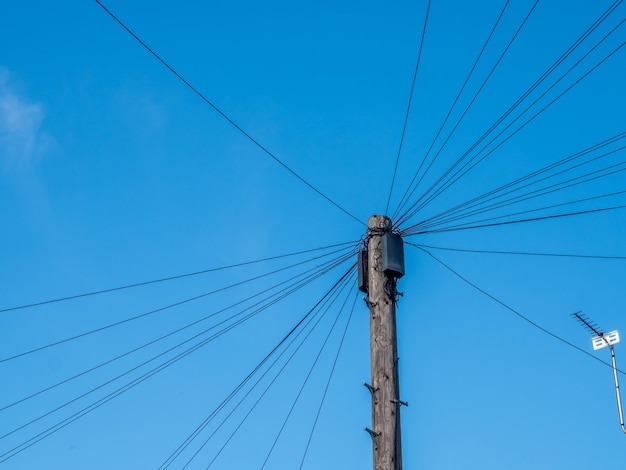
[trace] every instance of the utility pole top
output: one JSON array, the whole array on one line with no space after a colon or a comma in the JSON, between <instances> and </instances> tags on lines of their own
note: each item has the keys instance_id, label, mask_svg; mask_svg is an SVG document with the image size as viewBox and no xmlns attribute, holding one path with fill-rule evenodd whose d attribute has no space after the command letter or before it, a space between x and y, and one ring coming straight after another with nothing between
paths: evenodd
<instances>
[{"instance_id":1,"label":"utility pole top","mask_svg":"<svg viewBox=\"0 0 626 470\"><path fill-rule=\"evenodd\" d=\"M371 229L378 230L382 230L386 232L391 230L392 225L392 221L388 216L384 215L371 215L368 220L368 229L373 230Z\"/></svg>"}]
</instances>

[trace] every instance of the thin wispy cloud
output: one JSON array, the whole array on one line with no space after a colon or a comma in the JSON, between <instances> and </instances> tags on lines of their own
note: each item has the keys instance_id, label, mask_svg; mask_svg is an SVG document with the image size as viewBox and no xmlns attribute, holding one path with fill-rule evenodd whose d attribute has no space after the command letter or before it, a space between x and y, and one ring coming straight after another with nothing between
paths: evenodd
<instances>
[{"instance_id":1,"label":"thin wispy cloud","mask_svg":"<svg viewBox=\"0 0 626 470\"><path fill-rule=\"evenodd\" d=\"M20 94L11 86L10 73L5 69L0 68L0 158L5 167L16 168L27 168L32 166L44 153L49 147L52 141L51 137L43 128L43 122L46 115L42 104L31 100Z\"/></svg>"}]
</instances>

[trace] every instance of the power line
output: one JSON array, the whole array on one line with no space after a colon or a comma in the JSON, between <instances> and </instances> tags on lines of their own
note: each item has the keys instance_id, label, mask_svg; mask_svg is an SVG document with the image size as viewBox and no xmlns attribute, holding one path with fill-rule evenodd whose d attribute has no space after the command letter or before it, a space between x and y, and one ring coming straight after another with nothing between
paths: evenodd
<instances>
[{"instance_id":1,"label":"power line","mask_svg":"<svg viewBox=\"0 0 626 470\"><path fill-rule=\"evenodd\" d=\"M349 296L347 296L335 319L310 367L308 372L287 414L284 419L282 424L262 465L261 470L265 468L270 457L275 447L283 432L285 427L307 384L330 338L347 303ZM354 283L352 287L356 287Z\"/></svg>"},{"instance_id":2,"label":"power line","mask_svg":"<svg viewBox=\"0 0 626 470\"><path fill-rule=\"evenodd\" d=\"M489 142L470 159L450 178L423 202L419 207L413 208L411 212L407 212L402 217L402 222L407 221L422 209L446 191L479 164L492 154L506 142L515 135L574 87L626 44L626 42L620 45L566 89L555 98L548 103L490 150L476 161L468 168L469 165L514 123L539 100L541 96L521 113Z\"/></svg>"},{"instance_id":3,"label":"power line","mask_svg":"<svg viewBox=\"0 0 626 470\"><path fill-rule=\"evenodd\" d=\"M396 209L394 216L401 210L415 192L417 188L443 150L454 134L469 111L505 56L515 40L518 36L534 11L539 1L540 0L536 0L505 48L504 49L488 74L461 115L433 158L431 162L417 183L410 192L405 193L406 198L403 204ZM418 203L425 194L416 201ZM416 174L413 179L415 182Z\"/></svg>"},{"instance_id":4,"label":"power line","mask_svg":"<svg viewBox=\"0 0 626 470\"><path fill-rule=\"evenodd\" d=\"M187 467L239 407L259 384L262 380L295 343L299 336L316 320L309 330L272 379L214 456L206 468L210 468L266 394L320 323L349 281L349 275L354 272L355 264L346 273L325 295L310 311L318 310L313 315L273 362L232 409L228 414L206 439L186 463L183 468ZM209 423L226 404L222 402L188 438L184 447L188 446L206 427Z\"/></svg>"},{"instance_id":5,"label":"power line","mask_svg":"<svg viewBox=\"0 0 626 470\"><path fill-rule=\"evenodd\" d=\"M535 252L513 251L484 250L476 249L467 249L452 247L445 247L422 244L417 244L406 241L404 242L417 248L423 248L447 251L487 254L516 255L546 257L580 258L585 259L595 259L618 260L626 260L626 256L602 255L585 255L565 253L553 253Z\"/></svg>"},{"instance_id":6,"label":"power line","mask_svg":"<svg viewBox=\"0 0 626 470\"><path fill-rule=\"evenodd\" d=\"M279 370L274 375L272 379L229 436L209 463L206 468L209 469L226 447L271 388L286 368L289 365L301 348L329 311L331 307L347 284L349 278L344 278L342 288L337 285L332 299L329 299L323 311L318 312L318 317L313 325L293 351ZM209 442L221 427L251 393L256 386L260 383L262 379L269 371L273 367L277 364L280 359L296 341L297 337L295 337L276 360L272 364L263 375L236 405L226 417L222 421L205 441L195 455ZM304 332L304 329L309 326L307 324L299 334ZM309 319L309 324L313 322L314 318ZM187 466L191 461L189 459Z\"/></svg>"},{"instance_id":7,"label":"power line","mask_svg":"<svg viewBox=\"0 0 626 470\"><path fill-rule=\"evenodd\" d=\"M295 290L292 290L278 299L238 320L224 328L210 337L205 339L173 357L123 386L54 425L0 455L0 463L11 458L80 418L141 383L161 371L201 348L216 338L222 335L287 296ZM117 377L80 396L16 429L0 437L1 439L21 429L71 403L114 381ZM126 375L136 369L171 351L212 329L215 326L189 339L134 368L120 376ZM224 323L227 319L217 325Z\"/></svg>"},{"instance_id":8,"label":"power line","mask_svg":"<svg viewBox=\"0 0 626 470\"><path fill-rule=\"evenodd\" d=\"M442 194L483 161L492 154L510 139L529 124L594 71L607 60L619 51L626 43L621 44L585 73L578 79L544 106L537 112L476 161L468 168L468 165L473 161L502 135L519 119L528 111L579 64L620 26L626 21L625 19L599 42L552 85L514 119L460 168L456 173L433 194L418 208L413 210L410 215L402 218L405 222L417 212ZM467 157L467 152L462 158Z\"/></svg>"},{"instance_id":9,"label":"power line","mask_svg":"<svg viewBox=\"0 0 626 470\"><path fill-rule=\"evenodd\" d=\"M489 212L533 199L553 193L574 187L626 171L626 168L618 168L625 166L626 162L622 162L601 169L541 188L483 207L440 220L432 222L420 222L418 225L423 229L429 229L452 222L465 219L482 213ZM465 223L453 226L448 228L454 228L479 222L501 219L523 214L541 211L552 208L584 202L624 194L626 190L622 190L577 200L565 202L543 207L536 208L514 213ZM598 172L607 172L597 176ZM594 174L595 176L584 179L582 179ZM611 169L610 173L605 171ZM521 187L513 191L522 189Z\"/></svg>"},{"instance_id":10,"label":"power line","mask_svg":"<svg viewBox=\"0 0 626 470\"><path fill-rule=\"evenodd\" d=\"M550 331L519 312L470 281L448 265L427 250L418 246L411 244L430 256L432 258L460 279L481 293L494 301L534 327L546 334L580 352L607 366L612 367L612 365L602 360L560 336ZM624 374L623 370L618 372Z\"/></svg>"},{"instance_id":11,"label":"power line","mask_svg":"<svg viewBox=\"0 0 626 470\"><path fill-rule=\"evenodd\" d=\"M456 213L469 206L470 208L501 196L504 191L528 180L541 175L592 152L626 137L626 132L622 132L602 141L551 164L530 173L473 198L454 207L446 210L435 216L426 220L430 221L442 218L443 216Z\"/></svg>"},{"instance_id":12,"label":"power line","mask_svg":"<svg viewBox=\"0 0 626 470\"><path fill-rule=\"evenodd\" d=\"M81 398L147 364L157 359L167 353L210 331L220 325L235 318L252 309L258 307L251 315L244 317L247 319L263 311L289 295L315 280L346 261L352 258L353 254L349 254L334 259L317 266L261 291L180 328L101 364L20 400L1 409L1 411L65 383L108 364L193 326L266 293L308 274L306 277L245 308L238 313L229 317L193 336L161 354L118 376L106 383L95 388L78 398ZM63 405L70 405L71 401Z\"/></svg>"},{"instance_id":13,"label":"power line","mask_svg":"<svg viewBox=\"0 0 626 470\"><path fill-rule=\"evenodd\" d=\"M461 226L453 228L447 228L419 231L414 233L409 231L402 231L403 236L408 236L424 234L454 231L471 229L491 227L506 225L553 219L602 212L622 209L626 208L626 205L620 205L611 207L594 209L582 211L567 213L550 215L546 216L495 223L469 226Z\"/></svg>"},{"instance_id":14,"label":"power line","mask_svg":"<svg viewBox=\"0 0 626 470\"><path fill-rule=\"evenodd\" d=\"M388 211L390 202L396 177L399 162L404 140L409 117L413 96L416 81L423 47L427 27L431 4L431 0L429 0L425 17L416 64L413 78L403 127L395 164L391 185L385 210L385 215Z\"/></svg>"},{"instance_id":15,"label":"power line","mask_svg":"<svg viewBox=\"0 0 626 470\"><path fill-rule=\"evenodd\" d=\"M324 404L329 388L342 348L354 311L359 292L357 292L347 321L333 362L333 364L327 380L323 394L310 432L299 468L301 470L304 464L312 438Z\"/></svg>"},{"instance_id":16,"label":"power line","mask_svg":"<svg viewBox=\"0 0 626 470\"><path fill-rule=\"evenodd\" d=\"M413 187L415 181L449 119L478 64L505 12L510 2L511 1L507 0L504 5L486 40L483 45L455 99L419 165L394 214L394 217L403 208L420 184L463 119L492 75L504 56L534 10L538 1L537 0L516 32L485 79L450 133L417 182Z\"/></svg>"},{"instance_id":17,"label":"power line","mask_svg":"<svg viewBox=\"0 0 626 470\"><path fill-rule=\"evenodd\" d=\"M351 247L347 247L331 252L303 261L266 273L223 287L180 301L116 322L91 330L42 346L8 357L0 359L0 363L9 361L37 352L69 342L78 339L138 320L163 311L189 303L232 288L257 280L300 265L308 263L313 261L343 251Z\"/></svg>"},{"instance_id":18,"label":"power line","mask_svg":"<svg viewBox=\"0 0 626 470\"><path fill-rule=\"evenodd\" d=\"M211 101L181 75L158 54L142 40L127 26L105 6L99 0L95 0L98 5L107 13L124 29L143 47L185 85L199 97L230 124L245 137L256 146L309 188L329 202L344 213L362 225L366 225L363 221L359 219L318 189L297 173L273 153L254 138L220 109Z\"/></svg>"},{"instance_id":19,"label":"power line","mask_svg":"<svg viewBox=\"0 0 626 470\"><path fill-rule=\"evenodd\" d=\"M615 31L623 24L624 19L598 42L591 49L513 120L481 149L439 188L435 193L430 195L422 204L418 206L419 202L429 194L457 167L521 104L558 66L562 64L569 55L618 7L622 0L618 0L606 10L568 49L512 106L462 155L425 193L402 214L398 220L397 225L403 223L449 188L453 184L466 174L542 113L550 106L623 47L623 43L606 56L556 97L483 156L467 170L464 169L483 152L567 75Z\"/></svg>"},{"instance_id":20,"label":"power line","mask_svg":"<svg viewBox=\"0 0 626 470\"><path fill-rule=\"evenodd\" d=\"M208 273L270 261L282 258L294 256L311 252L324 250L341 246L356 244L358 242L347 242L311 249L249 261L234 264L220 267L212 268L194 272L171 276L163 278L151 280L110 288L43 301L9 308L0 309L0 313L11 311L24 309L86 297L118 291L142 286L195 276Z\"/></svg>"},{"instance_id":21,"label":"power line","mask_svg":"<svg viewBox=\"0 0 626 470\"><path fill-rule=\"evenodd\" d=\"M230 417L274 366L322 311L323 306L330 302L335 302L330 297L336 295L338 288L346 279L353 267L333 285L307 313L255 368L229 394L178 447L160 466L158 470L163 470L169 467L191 443L243 388L281 346L299 329L297 333L274 360L223 420L188 461L186 465L190 463L226 421ZM317 326L328 310L327 308L321 315L302 341L266 389L268 390L296 353Z\"/></svg>"},{"instance_id":22,"label":"power line","mask_svg":"<svg viewBox=\"0 0 626 470\"><path fill-rule=\"evenodd\" d=\"M470 102L461 115L425 171L420 178L416 185L411 189L417 177L422 164L415 174L409 186L406 191L400 204L394 213L394 220L406 204L430 169L474 103L503 59L517 37L536 8L538 0L536 0L505 48L504 49ZM400 216L397 225L400 225L405 215L425 197L430 193L430 191L459 163L455 162L455 164L450 168L425 192ZM437 136L432 142L424 159L424 161L433 147L437 138L443 127L442 125Z\"/></svg>"},{"instance_id":23,"label":"power line","mask_svg":"<svg viewBox=\"0 0 626 470\"><path fill-rule=\"evenodd\" d=\"M159 468L159 470L168 468L174 461L193 441L243 388L279 348L292 333L294 329L258 364L220 404L216 407L200 425L196 427L193 431L164 462ZM318 315L322 311L321 308L329 299L328 295L334 290L330 289L326 294L307 314L309 317L297 333L292 339L249 389L207 439L193 455L188 463L195 458L205 445L210 440L226 421L230 417L283 356ZM319 323L319 319L305 338L306 339ZM299 322L297 328L303 322Z\"/></svg>"},{"instance_id":24,"label":"power line","mask_svg":"<svg viewBox=\"0 0 626 470\"><path fill-rule=\"evenodd\" d=\"M323 317L330 309L331 305L329 305L313 327L307 334L306 336L292 353L285 363L277 373L246 414L235 429L224 443L206 468L207 470L211 467L218 457L235 435L269 390L278 378L298 352L313 331L321 321ZM332 303L334 303L340 294L341 290L338 290ZM346 282L342 288L343 290L347 285L347 277Z\"/></svg>"},{"instance_id":25,"label":"power line","mask_svg":"<svg viewBox=\"0 0 626 470\"><path fill-rule=\"evenodd\" d=\"M0 408L0 412L12 407L51 390L121 359L194 326L264 294L308 274L309 275L300 281L291 285L248 307L238 314L230 317L227 320L231 319L247 311L296 286L302 287L316 279L329 268L352 257L352 253L348 256L339 257L309 269L304 272L254 294L246 298L203 317L135 348L125 352L115 357L47 387ZM205 333L219 325L219 323L201 333Z\"/></svg>"},{"instance_id":26,"label":"power line","mask_svg":"<svg viewBox=\"0 0 626 470\"><path fill-rule=\"evenodd\" d=\"M525 214L540 212L546 210L590 201L625 194L626 190L622 190L604 194L581 199L554 204L548 206L540 207L493 217L473 221L446 227L446 229L454 229L471 226L477 223L504 219ZM412 233L419 231L432 231L433 227L437 227L451 221L441 221L435 224L418 224L418 227L408 229ZM554 192L566 188L558 188L538 194L526 197L519 200L500 205L503 207ZM626 171L626 169L618 170L611 173L616 173ZM568 187L576 186L582 182L569 185ZM459 220L465 217L459 216ZM495 207L491 209L489 210L495 210Z\"/></svg>"},{"instance_id":27,"label":"power line","mask_svg":"<svg viewBox=\"0 0 626 470\"><path fill-rule=\"evenodd\" d=\"M480 209L470 210L491 201L496 200L515 192L576 168L613 154L626 148L622 147L611 151L555 173L523 185L521 183L541 175L605 146L615 142L620 139L626 137L626 131L613 137L538 170L480 195L425 220L417 224L425 227L445 223L498 207L502 207L503 202L495 203ZM591 173L567 181L559 183L512 198L507 201L514 201L525 196L552 188L591 174Z\"/></svg>"}]
</instances>

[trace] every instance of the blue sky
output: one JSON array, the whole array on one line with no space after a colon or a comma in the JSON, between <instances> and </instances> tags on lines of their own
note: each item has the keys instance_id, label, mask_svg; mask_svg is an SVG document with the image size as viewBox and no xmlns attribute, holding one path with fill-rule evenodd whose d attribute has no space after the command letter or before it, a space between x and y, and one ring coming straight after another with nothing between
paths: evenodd
<instances>
[{"instance_id":1,"label":"blue sky","mask_svg":"<svg viewBox=\"0 0 626 470\"><path fill-rule=\"evenodd\" d=\"M283 339L349 269L369 215L385 212L409 98L428 2L205 2L105 2L106 6L191 84L266 149L354 217L349 216L298 180L211 108L143 48L94 1L56 3L26 0L4 5L0 23L0 214L0 316L3 386L0 395L0 454L5 456L151 370L195 342L254 310L253 304L318 268L323 275L157 374L3 462L4 468L158 468L277 344L281 346L263 367L277 361L265 376L262 369L168 468L240 468L299 469L339 347L340 352L302 468L369 468L372 442L362 427L371 425L369 393L362 383L369 380L368 312L350 277L329 308L322 310L282 356ZM407 274L399 283L398 329L402 399L410 403L401 416L405 469L497 469L623 467L626 437L619 431L611 369L571 346L609 362L608 350L592 352L589 334L569 317L580 310L606 330L626 331L625 259L557 257L425 249L500 304L416 247L405 245ZM403 229L613 137L617 139L552 172L554 176L502 199L558 183L590 181L423 231L469 222L474 225L624 206L625 61L625 7L620 2L540 1L482 89L483 82L535 2L511 0L447 121L446 116L506 2L432 2L397 174L388 213L393 215L425 155L436 159L408 202L415 203L612 4L617 7L476 149L492 141L497 148L466 175L398 228ZM480 228L406 235L405 241L420 245L468 250L626 256L624 209L574 216ZM20 309L14 307L345 243L339 246L134 288ZM24 353L199 296L193 301L28 354ZM123 357L28 399L23 399L119 356ZM514 311L572 344L568 345L528 323ZM321 265L343 255L347 260L331 270ZM618 366L626 363L621 344L616 347ZM444 141L470 103L467 113L444 146ZM430 154L428 150L442 123L446 123Z\"/></svg>"}]
</instances>

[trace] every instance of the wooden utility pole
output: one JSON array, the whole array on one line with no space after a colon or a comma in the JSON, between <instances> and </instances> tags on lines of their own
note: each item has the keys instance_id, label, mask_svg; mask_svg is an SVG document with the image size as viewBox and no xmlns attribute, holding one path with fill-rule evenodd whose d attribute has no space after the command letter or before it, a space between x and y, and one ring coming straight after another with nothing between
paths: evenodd
<instances>
[{"instance_id":1,"label":"wooden utility pole","mask_svg":"<svg viewBox=\"0 0 626 470\"><path fill-rule=\"evenodd\" d=\"M367 248L367 256L362 257L367 260L367 266L360 267L368 274L362 290L367 286L367 301L370 313L371 373L371 385L367 384L372 396L372 429L366 428L373 440L373 470L402 470L400 420L400 406L406 404L400 400L399 391L396 323L396 301L397 297L396 280L404 274L404 262L401 237L391 233L392 225L391 221L387 216L375 215L368 219ZM394 258L401 261L401 268L394 269ZM391 269L387 259L391 257ZM398 257L398 246L402 255Z\"/></svg>"}]
</instances>

